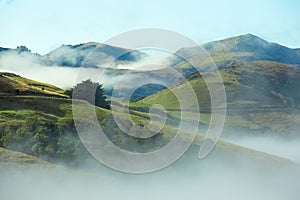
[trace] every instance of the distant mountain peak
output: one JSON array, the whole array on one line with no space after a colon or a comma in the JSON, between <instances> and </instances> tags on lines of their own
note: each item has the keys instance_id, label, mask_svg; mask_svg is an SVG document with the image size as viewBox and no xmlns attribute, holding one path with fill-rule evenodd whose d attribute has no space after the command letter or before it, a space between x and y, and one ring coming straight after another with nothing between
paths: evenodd
<instances>
[{"instance_id":1,"label":"distant mountain peak","mask_svg":"<svg viewBox=\"0 0 300 200\"><path fill-rule=\"evenodd\" d=\"M273 42L269 42L255 35L249 33L247 34L241 35L207 43L201 46L214 58L216 62L220 62L219 64L221 67L225 63L224 59L228 61L236 60L251 61L255 61L260 60L280 62L286 64L291 64L295 66L300 67L300 49L292 49ZM190 47L186 48L181 48L178 52L183 55L187 58L197 58L194 52L199 52L195 51L198 47ZM224 57L223 62L221 58L221 57Z\"/></svg>"},{"instance_id":2,"label":"distant mountain peak","mask_svg":"<svg viewBox=\"0 0 300 200\"><path fill-rule=\"evenodd\" d=\"M224 50L234 52L247 52L252 51L256 49L263 48L267 48L274 44L267 41L259 37L252 34L244 34L246 35L241 35L217 41L207 43L202 46L207 50L214 51Z\"/></svg>"},{"instance_id":3,"label":"distant mountain peak","mask_svg":"<svg viewBox=\"0 0 300 200\"><path fill-rule=\"evenodd\" d=\"M113 59L117 61L123 62L133 62L139 60L144 54L140 52L113 46L107 45L102 43L90 42L82 43L74 45L62 45L58 48L53 50L46 55L47 60L49 65L54 64L61 66L79 67L83 64L89 67L99 67L100 65L104 65L108 63ZM90 54L91 52L95 52L95 54ZM89 55L89 59L87 61L86 59Z\"/></svg>"},{"instance_id":4,"label":"distant mountain peak","mask_svg":"<svg viewBox=\"0 0 300 200\"><path fill-rule=\"evenodd\" d=\"M219 41L219 42L223 42L237 40L261 40L266 41L261 38L257 36L250 33L248 33L246 34L240 35L227 38L220 40ZM213 42L215 42L214 40Z\"/></svg>"},{"instance_id":5,"label":"distant mountain peak","mask_svg":"<svg viewBox=\"0 0 300 200\"><path fill-rule=\"evenodd\" d=\"M246 34L245 34L237 36L235 37L241 38L256 39L258 39L263 40L263 39L253 34L249 33L248 33Z\"/></svg>"}]
</instances>

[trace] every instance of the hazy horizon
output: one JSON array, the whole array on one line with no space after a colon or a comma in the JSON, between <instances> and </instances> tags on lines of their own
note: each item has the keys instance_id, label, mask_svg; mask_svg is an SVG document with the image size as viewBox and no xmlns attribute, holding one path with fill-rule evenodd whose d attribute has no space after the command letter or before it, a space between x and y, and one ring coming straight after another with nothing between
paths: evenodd
<instances>
[{"instance_id":1,"label":"hazy horizon","mask_svg":"<svg viewBox=\"0 0 300 200\"><path fill-rule=\"evenodd\" d=\"M298 11L300 7L300 2L295 0L281 1L230 1L212 1L200 2L192 0L181 2L163 1L158 3L148 2L140 2L135 0L117 1L89 1L88 3L84 1L63 1L43 1L43 2L32 0L27 1L11 0L0 0L0 22L3 30L0 34L0 47L15 48L21 45L25 45L34 52L44 54L57 47L63 44L75 44L93 41L102 43L111 37L120 33L135 29L151 27L169 29L184 34L200 44L212 41L249 33L256 35L266 40L278 43L291 48L295 48L300 47L300 40L297 35L300 35L300 25L298 22Z\"/></svg>"},{"instance_id":2,"label":"hazy horizon","mask_svg":"<svg viewBox=\"0 0 300 200\"><path fill-rule=\"evenodd\" d=\"M60 46L54 47L55 48L49 50L48 52L44 52L43 54L39 52L35 52L29 47L31 46L26 46L32 53L36 53L41 55L43 56L58 48L59 48L64 45L68 46L69 45L73 46L74 45L90 43L107 44L105 45L113 46L109 44L104 43L106 42L96 41L87 41L85 42L74 43L66 44L65 43L58 45ZM224 40L231 38L245 35L250 34L258 37L262 39L267 41L267 42L279 44L279 45L287 47L292 49L296 49L300 48L300 46L298 47L292 47L283 45L283 44L272 41L269 41L264 38L258 36L251 33L246 33L244 34L231 36L226 38L222 38L217 40L208 41L202 44L199 45L201 45L212 42ZM0 46L0 47L5 48L16 49L16 48L21 46L25 46L26 45L20 44L14 47L10 47ZM113 47L127 48L126 47L118 46L117 45ZM179 48L178 50L180 50Z\"/></svg>"}]
</instances>

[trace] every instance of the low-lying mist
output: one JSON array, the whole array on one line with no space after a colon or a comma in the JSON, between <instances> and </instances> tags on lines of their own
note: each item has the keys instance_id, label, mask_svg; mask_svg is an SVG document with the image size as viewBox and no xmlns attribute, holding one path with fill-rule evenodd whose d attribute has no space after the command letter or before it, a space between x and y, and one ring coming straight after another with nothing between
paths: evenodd
<instances>
[{"instance_id":1,"label":"low-lying mist","mask_svg":"<svg viewBox=\"0 0 300 200\"><path fill-rule=\"evenodd\" d=\"M248 148L263 152L277 156L288 159L298 164L300 164L300 138L298 137L290 137L279 135L274 133L256 134L251 135L250 133L248 134L243 133L245 134L232 134L228 136L224 136L223 138L224 140L229 142L235 144Z\"/></svg>"},{"instance_id":2,"label":"low-lying mist","mask_svg":"<svg viewBox=\"0 0 300 200\"><path fill-rule=\"evenodd\" d=\"M268 163L262 163L258 160L253 160L247 157L242 156L238 159L231 157L231 155L225 152L221 153L213 152L206 158L200 161L197 157L197 149L191 149L180 159L168 168L153 173L138 175L126 174L115 171L96 163L84 164L78 169L70 169L62 167L41 167L31 168L19 167L15 168L9 167L0 167L0 174L1 177L0 186L1 199L18 200L16 199L31 200L35 200L39 199L48 200L71 200L94 199L128 199L132 200L139 199L147 200L154 199L171 200L191 199L232 200L254 200L299 200L300 171L298 166L287 164L280 165L274 164L272 160Z\"/></svg>"},{"instance_id":3,"label":"low-lying mist","mask_svg":"<svg viewBox=\"0 0 300 200\"><path fill-rule=\"evenodd\" d=\"M0 57L0 70L2 71L15 73L24 77L43 82L49 83L64 89L70 88L76 84L77 77L80 70L84 70L86 74L94 74L97 70L99 75L101 73L98 72L104 69L94 67L81 69L78 67L72 67L56 65L56 64L48 66L46 61L42 61L41 57L35 54L26 51L22 52L12 51L8 51L6 52L1 52ZM154 70L164 69L168 64L169 60L166 53L152 53L146 54L148 55L135 62L114 63L109 66L115 72L106 71L101 78L100 83L104 85L104 88L111 89L114 85L127 70L149 71ZM134 84L134 80L138 77L143 76L144 80L146 72L141 75L137 74L133 75L127 77L125 85L130 85ZM147 79L151 79L150 75Z\"/></svg>"}]
</instances>

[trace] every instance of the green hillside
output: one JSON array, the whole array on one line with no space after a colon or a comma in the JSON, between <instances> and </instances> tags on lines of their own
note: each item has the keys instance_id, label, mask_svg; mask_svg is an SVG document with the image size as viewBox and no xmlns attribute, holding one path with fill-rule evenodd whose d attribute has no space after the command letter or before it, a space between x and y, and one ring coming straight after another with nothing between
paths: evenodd
<instances>
[{"instance_id":1,"label":"green hillside","mask_svg":"<svg viewBox=\"0 0 300 200\"><path fill-rule=\"evenodd\" d=\"M53 162L64 162L70 164L82 163L92 158L83 146L76 131L72 115L72 101L66 98L62 95L61 97L44 95L41 93L35 96L32 93L30 96L14 95L13 94L1 96L0 115L0 163L35 163L37 158ZM109 139L115 144L123 149L135 152L143 152L154 151L166 145L174 136L177 132L176 125L178 123L176 114L170 113L166 124L160 132L156 135L146 139L140 139L126 134L119 129L112 116L111 111L106 109L95 107L98 121ZM278 160L286 161L279 158L258 152L253 151L228 143L220 141L217 146L216 150L217 154L229 156L233 151L240 152L240 155L250 159L254 157L271 162ZM138 110L132 107L130 114L135 123L143 126L149 124L150 117L147 112L147 106L143 106ZM125 123L133 132L136 126L130 123L125 117L122 111L123 107L120 103L116 113L117 116L125 119ZM88 112L87 106L91 106L82 101L78 100L76 105L84 112ZM199 135L193 146L198 149L203 137ZM88 118L79 119L89 127L94 126ZM30 81L24 78L18 77L18 79L28 83ZM57 89L56 94L63 94L63 90ZM167 94L167 90L153 96ZM28 156L17 152L23 152L32 156ZM149 100L154 97L149 97L143 101ZM48 85L48 88L55 88L55 87ZM142 105L139 101L137 105L141 106ZM89 117L89 112L84 114ZM14 151L6 150L7 148ZM170 108L173 105L169 104Z\"/></svg>"},{"instance_id":2,"label":"green hillside","mask_svg":"<svg viewBox=\"0 0 300 200\"><path fill-rule=\"evenodd\" d=\"M296 108L300 99L299 93L296 92L300 85L298 81L300 78L300 70L291 66L269 61L257 61L253 62L231 62L226 68L222 68L220 71L226 89L227 101L229 109L249 108L262 108L266 107L281 108ZM189 83L193 88L198 98L199 102L201 108L206 109L210 108L210 99L206 84L202 76L197 73L193 73L188 77ZM142 103L148 104L160 102L168 109L178 109L178 103L175 97L169 89L167 89L151 96L147 97L140 101ZM173 87L172 90L180 90L184 92L186 87L188 87L188 83L183 83ZM185 105L193 109L194 105ZM215 80L208 79L212 84ZM210 72L204 72L208 77Z\"/></svg>"},{"instance_id":3,"label":"green hillside","mask_svg":"<svg viewBox=\"0 0 300 200\"><path fill-rule=\"evenodd\" d=\"M0 98L1 96L18 95L27 95L42 96L61 97L63 98L68 97L64 94L64 90L49 84L39 82L24 78L18 75L11 73L4 72L0 72Z\"/></svg>"},{"instance_id":4,"label":"green hillside","mask_svg":"<svg viewBox=\"0 0 300 200\"><path fill-rule=\"evenodd\" d=\"M300 70L292 66L270 61L245 61L243 62L232 62L220 70L224 82L227 99L227 125L234 127L259 130L264 132L268 130L277 132L286 133L295 132L299 127L299 122L300 118L299 109L300 96L298 91L300 86ZM167 89L145 98L138 102L133 104L136 108L145 106L149 107L154 104L161 104L167 109L169 114L180 119L180 108L177 99L170 89ZM208 124L210 119L210 97L204 79L197 73L193 73L188 77L189 83L193 88L197 96L201 111L201 122ZM174 90L186 91L187 83L183 83L172 88ZM192 104L184 105L184 108L191 110L196 106ZM215 81L208 79L212 84ZM192 95L187 93L187 98ZM211 72L202 72L208 74Z\"/></svg>"}]
</instances>

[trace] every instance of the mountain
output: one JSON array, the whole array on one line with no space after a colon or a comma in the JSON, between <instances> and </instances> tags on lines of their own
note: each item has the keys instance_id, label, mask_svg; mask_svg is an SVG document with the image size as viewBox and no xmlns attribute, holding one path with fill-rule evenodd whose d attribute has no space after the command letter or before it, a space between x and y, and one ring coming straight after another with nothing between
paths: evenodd
<instances>
[{"instance_id":1,"label":"mountain","mask_svg":"<svg viewBox=\"0 0 300 200\"><path fill-rule=\"evenodd\" d=\"M43 56L36 53L32 53L28 48L24 46L20 46L15 49L5 48L0 48L0 60L6 57L15 56L10 59L16 60L17 59L28 61L29 60L34 63L46 66L52 66L54 65L68 67L80 67L83 63L85 67L100 67L113 61L117 64L122 64L131 63L137 61L142 58L146 56L146 54L135 50L131 50L93 42L92 42L75 45L63 45L56 49Z\"/></svg>"},{"instance_id":2,"label":"mountain","mask_svg":"<svg viewBox=\"0 0 300 200\"><path fill-rule=\"evenodd\" d=\"M92 42L88 42L90 43L86 43L75 45L64 45L52 51L44 56L49 64L53 64L61 66L78 67L82 65L86 58L89 60L83 64L87 67L98 67L107 63L115 60L118 62L133 62L137 61L146 55L138 51L133 51L126 49L98 43Z\"/></svg>"},{"instance_id":3,"label":"mountain","mask_svg":"<svg viewBox=\"0 0 300 200\"><path fill-rule=\"evenodd\" d=\"M235 60L242 61L253 61L258 60L273 61L296 66L300 68L300 56L299 49L293 49L274 43L269 42L251 34L248 34L239 36L221 40L207 43L201 46L206 50L218 67L223 67L230 62ZM195 55L195 53L199 47L190 47L181 49L177 53L183 55L189 59L193 59L201 69L211 65L211 61L200 58L199 55ZM177 64L176 68L189 68L189 66L182 62Z\"/></svg>"},{"instance_id":4,"label":"mountain","mask_svg":"<svg viewBox=\"0 0 300 200\"><path fill-rule=\"evenodd\" d=\"M4 48L0 47L0 56L4 56L10 53L28 55L37 60L37 62L46 65L56 65L70 67L79 67L83 62L89 56L88 60L84 63L86 67L98 67L105 64L115 59L117 64L124 64L137 61L146 56L146 54L136 50L130 50L122 48L94 42L89 42L75 45L63 45L43 56L31 52L26 46L20 46L15 49ZM260 60L273 61L300 67L300 49L293 49L274 43L269 42L254 35L250 34L247 34L211 42L201 45L209 54L218 67L222 67L232 61L237 60L251 61ZM210 60L204 60L197 55L195 53L199 47L189 47L178 50L177 52L189 59L193 59L201 68L205 68L212 64ZM191 66L179 59L174 62L173 65L177 69L183 69L187 70ZM89 54L92 52L97 54ZM190 71L184 74L187 75Z\"/></svg>"}]
</instances>

